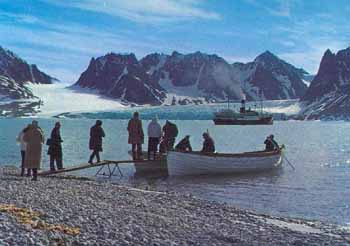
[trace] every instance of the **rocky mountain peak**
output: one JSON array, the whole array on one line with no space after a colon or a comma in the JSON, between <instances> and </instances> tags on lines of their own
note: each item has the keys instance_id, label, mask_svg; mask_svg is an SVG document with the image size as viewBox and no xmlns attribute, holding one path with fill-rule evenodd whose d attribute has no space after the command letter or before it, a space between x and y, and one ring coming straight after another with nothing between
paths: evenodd
<instances>
[{"instance_id":1,"label":"rocky mountain peak","mask_svg":"<svg viewBox=\"0 0 350 246\"><path fill-rule=\"evenodd\" d=\"M350 94L350 47L337 52L336 54L328 49L325 52L320 63L319 69L317 74L312 81L305 95L302 99L302 101L311 106L306 110L308 115L314 115L314 117L333 115L338 115L349 116L350 114L349 108Z\"/></svg>"},{"instance_id":2,"label":"rocky mountain peak","mask_svg":"<svg viewBox=\"0 0 350 246\"><path fill-rule=\"evenodd\" d=\"M17 82L20 83L30 82L35 83L42 83L47 84L52 83L55 79L44 73L39 70L36 65L31 65L12 52L0 46L0 75L2 75L12 79Z\"/></svg>"},{"instance_id":3,"label":"rocky mountain peak","mask_svg":"<svg viewBox=\"0 0 350 246\"><path fill-rule=\"evenodd\" d=\"M268 50L266 50L266 51L262 53L255 58L255 61L264 60L278 60L278 57Z\"/></svg>"},{"instance_id":4,"label":"rocky mountain peak","mask_svg":"<svg viewBox=\"0 0 350 246\"><path fill-rule=\"evenodd\" d=\"M234 63L232 66L236 72L238 78L241 82L244 89L249 100L253 99L256 100L261 99L261 94L263 94L263 98L271 100L278 99L294 99L299 98L304 95L307 87L302 81L305 71L305 70L297 68L281 59L269 51L266 51L256 57L253 62L245 63Z\"/></svg>"},{"instance_id":5,"label":"rocky mountain peak","mask_svg":"<svg viewBox=\"0 0 350 246\"><path fill-rule=\"evenodd\" d=\"M109 53L104 56L97 58L97 61L104 65L106 63L112 63L122 65L128 65L137 64L138 62L137 58L136 58L135 54L132 53L128 54L123 54Z\"/></svg>"}]
</instances>

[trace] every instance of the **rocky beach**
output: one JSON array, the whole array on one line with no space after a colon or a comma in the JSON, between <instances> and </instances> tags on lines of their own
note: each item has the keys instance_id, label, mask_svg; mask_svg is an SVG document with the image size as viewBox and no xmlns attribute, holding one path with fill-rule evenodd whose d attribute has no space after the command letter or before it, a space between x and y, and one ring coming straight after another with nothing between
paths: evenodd
<instances>
[{"instance_id":1,"label":"rocky beach","mask_svg":"<svg viewBox=\"0 0 350 246\"><path fill-rule=\"evenodd\" d=\"M2 172L0 176L0 245L299 245L350 245L350 232L337 226L314 221L308 221L301 219L279 218L239 209L229 205L201 200L187 194L170 193L138 189L105 182L75 178L41 178L35 183L28 178L11 175Z\"/></svg>"}]
</instances>

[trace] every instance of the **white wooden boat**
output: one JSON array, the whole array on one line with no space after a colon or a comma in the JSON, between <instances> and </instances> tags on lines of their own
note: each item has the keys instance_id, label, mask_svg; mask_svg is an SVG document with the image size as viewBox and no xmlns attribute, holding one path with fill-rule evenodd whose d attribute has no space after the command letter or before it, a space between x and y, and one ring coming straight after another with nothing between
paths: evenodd
<instances>
[{"instance_id":1,"label":"white wooden boat","mask_svg":"<svg viewBox=\"0 0 350 246\"><path fill-rule=\"evenodd\" d=\"M167 156L168 172L170 176L191 175L216 174L221 174L240 173L264 171L276 168L282 164L283 156L283 150L270 152L263 151L253 152L248 152L236 154L225 154L221 153L205 154L198 152L178 152L170 151Z\"/></svg>"}]
</instances>

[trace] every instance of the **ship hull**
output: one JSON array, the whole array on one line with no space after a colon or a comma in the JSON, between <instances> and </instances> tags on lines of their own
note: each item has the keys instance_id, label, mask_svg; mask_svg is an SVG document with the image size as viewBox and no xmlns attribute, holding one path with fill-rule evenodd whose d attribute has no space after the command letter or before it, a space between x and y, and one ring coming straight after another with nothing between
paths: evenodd
<instances>
[{"instance_id":1,"label":"ship hull","mask_svg":"<svg viewBox=\"0 0 350 246\"><path fill-rule=\"evenodd\" d=\"M213 120L216 126L217 125L272 125L273 123L273 118L271 117L263 117L265 118L253 119L239 119L221 118L216 118Z\"/></svg>"}]
</instances>

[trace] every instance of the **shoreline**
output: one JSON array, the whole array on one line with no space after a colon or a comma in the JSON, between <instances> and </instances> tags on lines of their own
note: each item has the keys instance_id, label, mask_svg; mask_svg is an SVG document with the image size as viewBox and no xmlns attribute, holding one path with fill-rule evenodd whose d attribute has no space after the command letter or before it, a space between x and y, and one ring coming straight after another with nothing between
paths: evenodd
<instances>
[{"instance_id":1,"label":"shoreline","mask_svg":"<svg viewBox=\"0 0 350 246\"><path fill-rule=\"evenodd\" d=\"M171 192L162 192L136 189L107 182L100 182L91 180L68 178L41 178L36 183L27 178L0 174L0 219L2 223L0 227L0 245L21 245L25 244L46 245L50 244L71 245L218 245L350 245L350 231L341 230L339 226L316 221L277 217L261 214L246 210L237 208L227 204L198 199L192 196ZM11 204L20 209L27 209L32 213L40 213L36 216L20 218L23 214L17 214L10 210L5 210L2 206ZM75 235L67 234L68 229L76 229L80 232Z\"/></svg>"}]
</instances>

